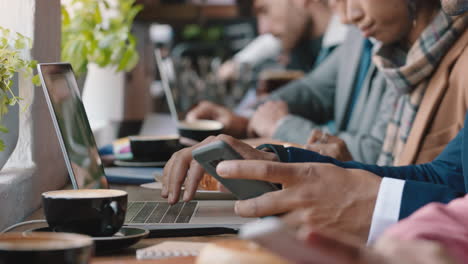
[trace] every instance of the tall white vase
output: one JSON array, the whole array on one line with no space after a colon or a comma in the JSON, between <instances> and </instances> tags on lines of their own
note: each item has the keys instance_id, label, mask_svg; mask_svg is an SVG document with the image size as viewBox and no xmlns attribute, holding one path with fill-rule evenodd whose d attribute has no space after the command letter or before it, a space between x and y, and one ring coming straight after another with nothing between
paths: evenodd
<instances>
[{"instance_id":1,"label":"tall white vase","mask_svg":"<svg viewBox=\"0 0 468 264\"><path fill-rule=\"evenodd\" d=\"M109 67L102 68L94 64L89 64L82 97L87 114L93 129L103 124L106 124L112 121L119 121L123 120L124 110L124 97L125 75L123 72L116 72L115 68Z\"/></svg>"},{"instance_id":2,"label":"tall white vase","mask_svg":"<svg viewBox=\"0 0 468 264\"><path fill-rule=\"evenodd\" d=\"M5 150L0 152L0 169L2 169L8 160L15 149L17 145L19 133L19 105L17 104L14 106L10 106L7 114L3 118L2 124L10 131L7 133L0 133L0 138L4 141L5 145ZM19 81L18 76L16 73L13 79L13 84L11 89L15 95L19 95Z\"/></svg>"}]
</instances>

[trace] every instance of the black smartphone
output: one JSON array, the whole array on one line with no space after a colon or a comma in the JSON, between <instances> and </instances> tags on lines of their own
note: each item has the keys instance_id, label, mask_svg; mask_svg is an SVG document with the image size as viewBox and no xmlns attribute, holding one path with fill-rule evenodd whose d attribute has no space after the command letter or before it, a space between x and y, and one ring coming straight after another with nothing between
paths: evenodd
<instances>
[{"instance_id":1,"label":"black smartphone","mask_svg":"<svg viewBox=\"0 0 468 264\"><path fill-rule=\"evenodd\" d=\"M240 200L244 200L254 198L262 195L268 192L279 190L279 189L275 184L263 181L256 180L234 179L225 179L219 176L216 172L216 168L219 163L226 160L241 160L244 158L239 154L228 144L223 141L217 141L195 149L192 152L192 156L205 170L208 173L216 179L230 191Z\"/></svg>"}]
</instances>

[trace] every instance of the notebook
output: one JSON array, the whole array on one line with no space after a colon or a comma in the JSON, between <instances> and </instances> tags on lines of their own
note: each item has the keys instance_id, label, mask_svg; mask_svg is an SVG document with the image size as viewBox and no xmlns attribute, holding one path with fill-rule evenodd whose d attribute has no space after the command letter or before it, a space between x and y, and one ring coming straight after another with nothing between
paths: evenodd
<instances>
[{"instance_id":1,"label":"notebook","mask_svg":"<svg viewBox=\"0 0 468 264\"><path fill-rule=\"evenodd\" d=\"M167 241L147 248L141 249L136 251L136 256L138 260L153 259L157 259L175 257L179 257L198 256L202 248L209 243L192 242Z\"/></svg>"}]
</instances>

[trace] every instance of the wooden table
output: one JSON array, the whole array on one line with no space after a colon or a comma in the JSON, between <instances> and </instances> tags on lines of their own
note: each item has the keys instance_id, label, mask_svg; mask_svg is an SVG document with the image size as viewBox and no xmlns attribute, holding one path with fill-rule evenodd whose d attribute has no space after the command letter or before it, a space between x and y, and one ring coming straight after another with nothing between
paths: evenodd
<instances>
[{"instance_id":1,"label":"wooden table","mask_svg":"<svg viewBox=\"0 0 468 264\"><path fill-rule=\"evenodd\" d=\"M94 260L90 263L93 264L194 264L195 262L195 258L193 257L186 257L182 258L172 258L157 260L147 260L143 261L114 258L104 259Z\"/></svg>"},{"instance_id":2,"label":"wooden table","mask_svg":"<svg viewBox=\"0 0 468 264\"><path fill-rule=\"evenodd\" d=\"M140 261L136 260L136 250L152 246L167 241L203 242L209 242L221 239L234 238L236 235L219 235L215 236L193 237L163 238L152 238L144 239L131 247L124 250L107 254L95 256L90 264L128 264L139 263L146 264L144 263L152 264L150 263L159 264L190 264L194 263L194 258L180 258L164 260L160 260ZM112 185L111 189L119 189L127 191L129 197L129 201L148 200L165 201L161 198L159 190L150 190L134 185ZM44 219L43 209L39 209L30 216L27 220ZM41 225L30 225L19 228L13 231L24 231L36 227L44 226L43 224Z\"/></svg>"}]
</instances>

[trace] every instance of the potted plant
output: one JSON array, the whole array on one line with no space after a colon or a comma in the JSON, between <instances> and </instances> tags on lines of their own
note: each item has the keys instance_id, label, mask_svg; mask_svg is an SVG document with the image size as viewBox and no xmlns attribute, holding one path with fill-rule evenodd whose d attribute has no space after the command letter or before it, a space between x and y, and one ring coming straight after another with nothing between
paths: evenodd
<instances>
[{"instance_id":1,"label":"potted plant","mask_svg":"<svg viewBox=\"0 0 468 264\"><path fill-rule=\"evenodd\" d=\"M135 5L135 0L69 0L63 1L62 10L62 60L71 63L78 77L86 75L85 83L78 84L82 90L84 85L83 100L91 120L96 119L114 119L123 113L124 73L133 69L137 63L139 58L136 48L136 40L130 31L135 17L142 9L142 5ZM120 109L114 105L121 103Z\"/></svg>"},{"instance_id":2,"label":"potted plant","mask_svg":"<svg viewBox=\"0 0 468 264\"><path fill-rule=\"evenodd\" d=\"M19 131L19 103L22 99L19 96L19 88L18 73L22 73L24 77L31 78L34 85L39 85L39 81L38 76L33 76L33 70L36 66L36 62L27 58L26 51L32 48L32 40L18 33L13 32L0 26L0 168L2 168L15 148L16 147Z\"/></svg>"}]
</instances>

